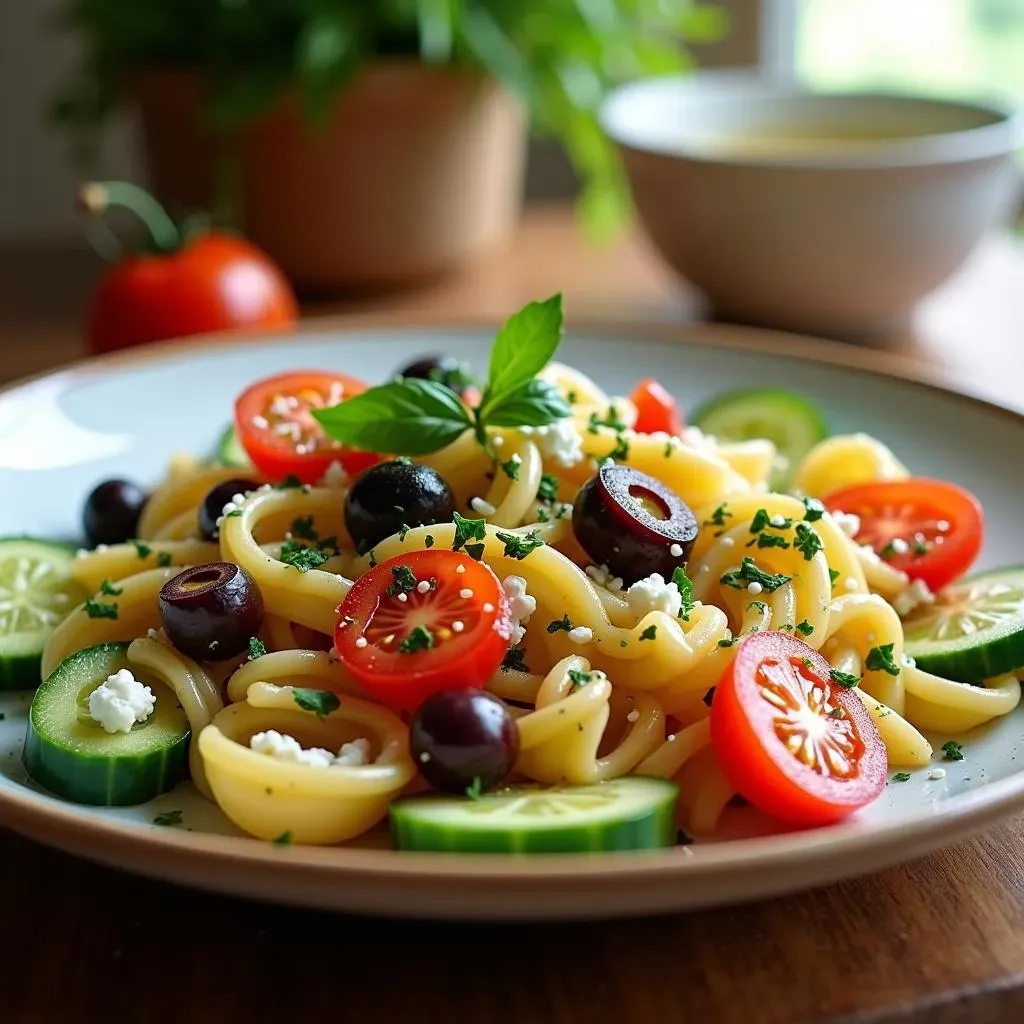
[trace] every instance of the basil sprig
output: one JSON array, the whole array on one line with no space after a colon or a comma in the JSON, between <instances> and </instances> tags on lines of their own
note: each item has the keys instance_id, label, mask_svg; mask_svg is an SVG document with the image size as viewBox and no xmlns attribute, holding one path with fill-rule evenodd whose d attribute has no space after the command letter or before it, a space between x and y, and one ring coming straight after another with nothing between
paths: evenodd
<instances>
[{"instance_id":1,"label":"basil sprig","mask_svg":"<svg viewBox=\"0 0 1024 1024\"><path fill-rule=\"evenodd\" d=\"M532 302L508 319L497 335L491 353L489 375L478 407L469 411L456 395L438 381L401 378L371 389L330 408L312 412L328 435L351 447L392 454L421 455L434 452L452 443L468 429L473 429L481 443L486 443L486 427L543 426L572 415L571 409L556 386L535 378L555 354L563 335L562 297L558 294L544 301Z\"/></svg>"}]
</instances>

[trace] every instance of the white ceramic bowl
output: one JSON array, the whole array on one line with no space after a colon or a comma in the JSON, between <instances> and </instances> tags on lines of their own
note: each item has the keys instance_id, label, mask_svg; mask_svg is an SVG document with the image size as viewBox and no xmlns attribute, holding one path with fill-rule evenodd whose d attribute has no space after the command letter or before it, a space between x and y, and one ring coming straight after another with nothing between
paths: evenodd
<instances>
[{"instance_id":1,"label":"white ceramic bowl","mask_svg":"<svg viewBox=\"0 0 1024 1024\"><path fill-rule=\"evenodd\" d=\"M711 72L689 77L650 79L629 84L612 93L601 112L604 129L621 147L640 218L662 255L681 275L704 291L719 319L843 336L887 331L904 325L915 302L942 283L964 260L985 231L1006 217L1021 179L1010 157L1021 136L1019 118L997 107L892 95L811 94L794 85L771 82L748 73Z\"/></svg>"}]
</instances>

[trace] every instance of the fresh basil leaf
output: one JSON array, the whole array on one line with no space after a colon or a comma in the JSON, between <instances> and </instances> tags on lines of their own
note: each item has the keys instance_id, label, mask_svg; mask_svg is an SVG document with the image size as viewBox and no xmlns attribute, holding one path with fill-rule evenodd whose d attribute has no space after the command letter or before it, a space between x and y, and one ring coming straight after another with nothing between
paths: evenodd
<instances>
[{"instance_id":1,"label":"fresh basil leaf","mask_svg":"<svg viewBox=\"0 0 1024 1024\"><path fill-rule=\"evenodd\" d=\"M487 426L515 427L524 426L544 426L571 415L571 408L557 387L545 381L534 379L507 395L491 406L485 415Z\"/></svg>"},{"instance_id":2,"label":"fresh basil leaf","mask_svg":"<svg viewBox=\"0 0 1024 1024\"><path fill-rule=\"evenodd\" d=\"M472 425L468 412L456 395L443 385L429 380L406 378L373 388L330 408L312 411L314 416L329 436L353 447L384 453L418 455L434 452L450 444Z\"/></svg>"},{"instance_id":3,"label":"fresh basil leaf","mask_svg":"<svg viewBox=\"0 0 1024 1024\"><path fill-rule=\"evenodd\" d=\"M560 293L544 301L531 302L508 319L499 332L492 347L488 379L481 410L483 417L489 420L490 407L533 380L551 359L562 340L563 326L562 297Z\"/></svg>"}]
</instances>

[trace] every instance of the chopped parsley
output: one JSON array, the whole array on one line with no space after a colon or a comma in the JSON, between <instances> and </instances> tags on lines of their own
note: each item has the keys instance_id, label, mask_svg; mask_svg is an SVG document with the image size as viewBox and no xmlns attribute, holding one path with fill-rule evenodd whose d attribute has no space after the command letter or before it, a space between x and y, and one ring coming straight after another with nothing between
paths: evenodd
<instances>
[{"instance_id":1,"label":"chopped parsley","mask_svg":"<svg viewBox=\"0 0 1024 1024\"><path fill-rule=\"evenodd\" d=\"M904 782L909 781L912 777L910 773L906 772L897 772L891 777L891 781L896 782Z\"/></svg>"},{"instance_id":2,"label":"chopped parsley","mask_svg":"<svg viewBox=\"0 0 1024 1024\"><path fill-rule=\"evenodd\" d=\"M302 486L302 482L298 477L293 474L289 474L285 478L275 485L275 489L282 490L300 487Z\"/></svg>"},{"instance_id":3,"label":"chopped parsley","mask_svg":"<svg viewBox=\"0 0 1024 1024\"><path fill-rule=\"evenodd\" d=\"M841 574L840 571L833 569L830 566L829 571L830 582L833 586L838 579Z\"/></svg>"},{"instance_id":4,"label":"chopped parsley","mask_svg":"<svg viewBox=\"0 0 1024 1024\"><path fill-rule=\"evenodd\" d=\"M815 498L809 497L802 499L805 509L804 521L813 522L820 520L823 516L826 510L821 501Z\"/></svg>"},{"instance_id":5,"label":"chopped parsley","mask_svg":"<svg viewBox=\"0 0 1024 1024\"><path fill-rule=\"evenodd\" d=\"M546 508L540 507L537 511L537 521L541 523L546 523L550 522L550 515Z\"/></svg>"},{"instance_id":6,"label":"chopped parsley","mask_svg":"<svg viewBox=\"0 0 1024 1024\"><path fill-rule=\"evenodd\" d=\"M424 625L417 625L401 641L398 648L400 653L414 653L433 648L434 644L434 636Z\"/></svg>"},{"instance_id":7,"label":"chopped parsley","mask_svg":"<svg viewBox=\"0 0 1024 1024\"><path fill-rule=\"evenodd\" d=\"M718 641L718 648L729 648L739 642L740 636L733 636L727 630L727 636Z\"/></svg>"},{"instance_id":8,"label":"chopped parsley","mask_svg":"<svg viewBox=\"0 0 1024 1024\"><path fill-rule=\"evenodd\" d=\"M686 621L689 616L689 612L694 608L693 593L693 583L687 575L683 567L678 566L673 570L671 581L680 593L681 599L681 606L678 617Z\"/></svg>"},{"instance_id":9,"label":"chopped parsley","mask_svg":"<svg viewBox=\"0 0 1024 1024\"><path fill-rule=\"evenodd\" d=\"M959 742L952 740L947 740L942 747L944 758L942 759L955 762L963 760L964 756L962 746Z\"/></svg>"},{"instance_id":10,"label":"chopped parsley","mask_svg":"<svg viewBox=\"0 0 1024 1024\"><path fill-rule=\"evenodd\" d=\"M400 542L404 542L405 538L412 528L408 524L402 523L398 531L398 537Z\"/></svg>"},{"instance_id":11,"label":"chopped parsley","mask_svg":"<svg viewBox=\"0 0 1024 1024\"><path fill-rule=\"evenodd\" d=\"M483 789L481 777L475 776L470 784L465 791L467 797L473 800L477 800L481 799Z\"/></svg>"},{"instance_id":12,"label":"chopped parsley","mask_svg":"<svg viewBox=\"0 0 1024 1024\"><path fill-rule=\"evenodd\" d=\"M663 458L671 458L674 448L678 446L674 443L671 437L665 444L663 451Z\"/></svg>"},{"instance_id":13,"label":"chopped parsley","mask_svg":"<svg viewBox=\"0 0 1024 1024\"><path fill-rule=\"evenodd\" d=\"M333 693L329 691L296 687L292 691L295 703L303 710L314 713L319 720L323 720L327 715L337 710L341 705L340 699Z\"/></svg>"},{"instance_id":14,"label":"chopped parsley","mask_svg":"<svg viewBox=\"0 0 1024 1024\"><path fill-rule=\"evenodd\" d=\"M880 558L884 560L890 560L896 553L893 541L889 541L878 553Z\"/></svg>"},{"instance_id":15,"label":"chopped parsley","mask_svg":"<svg viewBox=\"0 0 1024 1024\"><path fill-rule=\"evenodd\" d=\"M265 643L258 637L250 637L248 645L249 649L249 660L254 660L264 656L268 653Z\"/></svg>"},{"instance_id":16,"label":"chopped parsley","mask_svg":"<svg viewBox=\"0 0 1024 1024\"><path fill-rule=\"evenodd\" d=\"M172 563L173 557L171 553L166 551L157 553L157 562L159 567L169 567Z\"/></svg>"},{"instance_id":17,"label":"chopped parsley","mask_svg":"<svg viewBox=\"0 0 1024 1024\"><path fill-rule=\"evenodd\" d=\"M790 581L792 577L782 574L767 573L759 568L751 557L747 556L742 560L740 569L724 573L719 580L723 585L738 589L744 589L750 582L757 582L766 592L773 592Z\"/></svg>"},{"instance_id":18,"label":"chopped parsley","mask_svg":"<svg viewBox=\"0 0 1024 1024\"><path fill-rule=\"evenodd\" d=\"M292 842L292 831L287 830L272 840L273 845L278 846L289 846Z\"/></svg>"},{"instance_id":19,"label":"chopped parsley","mask_svg":"<svg viewBox=\"0 0 1024 1024\"><path fill-rule=\"evenodd\" d=\"M722 527L726 525L725 518L732 518L732 513L727 511L727 503L721 503L714 511L708 520L705 521L705 525L712 525Z\"/></svg>"},{"instance_id":20,"label":"chopped parsley","mask_svg":"<svg viewBox=\"0 0 1024 1024\"><path fill-rule=\"evenodd\" d=\"M291 532L296 537L316 542L319 538L318 532L313 528L314 516L309 515L304 517L298 517L294 519L291 525Z\"/></svg>"},{"instance_id":21,"label":"chopped parsley","mask_svg":"<svg viewBox=\"0 0 1024 1024\"><path fill-rule=\"evenodd\" d=\"M152 552L152 548L140 540L133 540L132 543L135 548L138 558L144 560L149 558Z\"/></svg>"},{"instance_id":22,"label":"chopped parsley","mask_svg":"<svg viewBox=\"0 0 1024 1024\"><path fill-rule=\"evenodd\" d=\"M803 553L805 560L810 561L817 554L823 550L823 543L814 529L802 522L797 524L795 538L793 544L795 548Z\"/></svg>"},{"instance_id":23,"label":"chopped parsley","mask_svg":"<svg viewBox=\"0 0 1024 1024\"><path fill-rule=\"evenodd\" d=\"M529 668L525 662L526 651L514 646L510 646L507 651L503 659L501 666L501 671L509 671L530 672Z\"/></svg>"},{"instance_id":24,"label":"chopped parsley","mask_svg":"<svg viewBox=\"0 0 1024 1024\"><path fill-rule=\"evenodd\" d=\"M616 461L626 461L629 456L630 447L628 442L623 434L616 434L616 446L604 457Z\"/></svg>"},{"instance_id":25,"label":"chopped parsley","mask_svg":"<svg viewBox=\"0 0 1024 1024\"><path fill-rule=\"evenodd\" d=\"M833 708L829 713L831 717L839 719L844 718L845 714L844 709L840 706L836 706L838 707Z\"/></svg>"},{"instance_id":26,"label":"chopped parsley","mask_svg":"<svg viewBox=\"0 0 1024 1024\"><path fill-rule=\"evenodd\" d=\"M496 533L497 538L503 542L505 546L503 553L505 557L510 557L520 561L530 553L546 543L539 538L536 529L524 535L517 535L500 532Z\"/></svg>"},{"instance_id":27,"label":"chopped parsley","mask_svg":"<svg viewBox=\"0 0 1024 1024\"><path fill-rule=\"evenodd\" d=\"M860 677L852 674L839 671L835 669L830 669L829 678L845 689L851 689L857 687L861 681Z\"/></svg>"},{"instance_id":28,"label":"chopped parsley","mask_svg":"<svg viewBox=\"0 0 1024 1024\"><path fill-rule=\"evenodd\" d=\"M645 640L652 640L656 639L657 633L657 629L656 625L649 625L641 634L639 639L642 641Z\"/></svg>"},{"instance_id":29,"label":"chopped parsley","mask_svg":"<svg viewBox=\"0 0 1024 1024\"><path fill-rule=\"evenodd\" d=\"M551 474L543 474L540 480L537 493L537 500L541 502L550 504L557 500L558 490L558 478Z\"/></svg>"},{"instance_id":30,"label":"chopped parsley","mask_svg":"<svg viewBox=\"0 0 1024 1024\"><path fill-rule=\"evenodd\" d=\"M796 625L795 628L797 630L805 636L810 636L814 631L814 626L806 618Z\"/></svg>"},{"instance_id":31,"label":"chopped parsley","mask_svg":"<svg viewBox=\"0 0 1024 1024\"><path fill-rule=\"evenodd\" d=\"M593 675L590 673L575 669L569 669L567 674L573 685L572 685L571 693L592 681Z\"/></svg>"},{"instance_id":32,"label":"chopped parsley","mask_svg":"<svg viewBox=\"0 0 1024 1024\"><path fill-rule=\"evenodd\" d=\"M243 511L240 509L233 509L226 514L226 518L239 517L243 516Z\"/></svg>"},{"instance_id":33,"label":"chopped parsley","mask_svg":"<svg viewBox=\"0 0 1024 1024\"><path fill-rule=\"evenodd\" d=\"M590 414L587 430L592 434L597 434L599 428L603 427L612 429L618 432L627 428L627 424L619 418L617 410L614 405L610 405L607 410L606 415L601 419L595 411Z\"/></svg>"},{"instance_id":34,"label":"chopped parsley","mask_svg":"<svg viewBox=\"0 0 1024 1024\"><path fill-rule=\"evenodd\" d=\"M782 523L776 524L772 522L772 518L765 508L760 508L756 512L751 522L750 529L750 533L758 533L769 527L777 529L787 529L791 527L793 523L792 518L784 518Z\"/></svg>"},{"instance_id":35,"label":"chopped parsley","mask_svg":"<svg viewBox=\"0 0 1024 1024\"><path fill-rule=\"evenodd\" d=\"M85 602L84 609L90 619L106 619L117 620L119 616L117 602L111 603L101 602L90 599Z\"/></svg>"},{"instance_id":36,"label":"chopped parsley","mask_svg":"<svg viewBox=\"0 0 1024 1024\"><path fill-rule=\"evenodd\" d=\"M800 659L800 660L808 670L813 672L815 668L813 661L810 657L804 657Z\"/></svg>"},{"instance_id":37,"label":"chopped parsley","mask_svg":"<svg viewBox=\"0 0 1024 1024\"><path fill-rule=\"evenodd\" d=\"M517 453L507 461L500 463L500 467L507 477L514 481L518 481L519 477L519 472L522 462L521 458Z\"/></svg>"},{"instance_id":38,"label":"chopped parsley","mask_svg":"<svg viewBox=\"0 0 1024 1024\"><path fill-rule=\"evenodd\" d=\"M407 593L415 589L417 582L415 575L407 565L398 565L391 568L393 582L384 590L387 596L392 597L400 593Z\"/></svg>"},{"instance_id":39,"label":"chopped parsley","mask_svg":"<svg viewBox=\"0 0 1024 1024\"><path fill-rule=\"evenodd\" d=\"M153 819L153 824L162 827L169 827L181 824L183 819L183 811L178 809L157 814Z\"/></svg>"},{"instance_id":40,"label":"chopped parsley","mask_svg":"<svg viewBox=\"0 0 1024 1024\"><path fill-rule=\"evenodd\" d=\"M549 622L546 628L547 633L552 634L562 631L567 632L571 631L574 627L567 614L560 619Z\"/></svg>"},{"instance_id":41,"label":"chopped parsley","mask_svg":"<svg viewBox=\"0 0 1024 1024\"><path fill-rule=\"evenodd\" d=\"M917 536L912 543L912 552L917 555L927 554L930 550L930 546L929 542Z\"/></svg>"},{"instance_id":42,"label":"chopped parsley","mask_svg":"<svg viewBox=\"0 0 1024 1024\"><path fill-rule=\"evenodd\" d=\"M123 594L123 589L114 585L108 578L102 581L100 588L100 593L109 596L117 596Z\"/></svg>"},{"instance_id":43,"label":"chopped parsley","mask_svg":"<svg viewBox=\"0 0 1024 1024\"><path fill-rule=\"evenodd\" d=\"M873 671L883 671L893 676L899 676L900 670L893 658L894 643L872 647L869 651L865 660L866 668Z\"/></svg>"},{"instance_id":44,"label":"chopped parsley","mask_svg":"<svg viewBox=\"0 0 1024 1024\"><path fill-rule=\"evenodd\" d=\"M433 536L429 534L425 536L424 541L425 548L429 549L433 547L435 540Z\"/></svg>"},{"instance_id":45,"label":"chopped parsley","mask_svg":"<svg viewBox=\"0 0 1024 1024\"><path fill-rule=\"evenodd\" d=\"M307 547L295 541L286 541L281 547L279 558L280 561L295 568L301 573L317 568L327 561L329 557L323 550Z\"/></svg>"},{"instance_id":46,"label":"chopped parsley","mask_svg":"<svg viewBox=\"0 0 1024 1024\"><path fill-rule=\"evenodd\" d=\"M755 540L750 541L746 546L750 547L756 544L759 549L770 548L777 548L788 549L791 543L783 536L776 534L760 533Z\"/></svg>"},{"instance_id":47,"label":"chopped parsley","mask_svg":"<svg viewBox=\"0 0 1024 1024\"><path fill-rule=\"evenodd\" d=\"M463 517L456 510L453 514L455 529L452 547L453 551L465 550L470 557L479 561L483 554L485 546L483 542L486 537L486 521L482 519L471 519ZM479 543L468 543L473 540Z\"/></svg>"},{"instance_id":48,"label":"chopped parsley","mask_svg":"<svg viewBox=\"0 0 1024 1024\"><path fill-rule=\"evenodd\" d=\"M768 605L764 602L758 601L754 601L747 605L748 610L753 609L761 613L767 613L768 609Z\"/></svg>"}]
</instances>

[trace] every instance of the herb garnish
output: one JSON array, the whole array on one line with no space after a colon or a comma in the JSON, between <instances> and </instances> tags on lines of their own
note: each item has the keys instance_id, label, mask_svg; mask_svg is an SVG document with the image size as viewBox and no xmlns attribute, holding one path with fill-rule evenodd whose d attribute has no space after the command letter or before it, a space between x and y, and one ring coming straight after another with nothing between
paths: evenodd
<instances>
[{"instance_id":1,"label":"herb garnish","mask_svg":"<svg viewBox=\"0 0 1024 1024\"><path fill-rule=\"evenodd\" d=\"M802 499L805 509L804 519L808 522L820 521L826 510L821 501L816 498L808 498Z\"/></svg>"},{"instance_id":2,"label":"herb garnish","mask_svg":"<svg viewBox=\"0 0 1024 1024\"><path fill-rule=\"evenodd\" d=\"M906 772L897 772L891 777L891 781L896 782L902 782L909 781L912 777L910 773Z\"/></svg>"},{"instance_id":3,"label":"herb garnish","mask_svg":"<svg viewBox=\"0 0 1024 1024\"><path fill-rule=\"evenodd\" d=\"M109 596L117 596L123 594L123 588L115 586L108 578L102 581L100 588L100 593Z\"/></svg>"},{"instance_id":4,"label":"herb garnish","mask_svg":"<svg viewBox=\"0 0 1024 1024\"><path fill-rule=\"evenodd\" d=\"M398 648L400 653L412 653L433 648L434 644L434 636L424 625L417 625L401 641Z\"/></svg>"},{"instance_id":5,"label":"herb garnish","mask_svg":"<svg viewBox=\"0 0 1024 1024\"><path fill-rule=\"evenodd\" d=\"M327 715L337 710L341 705L341 701L333 692L322 690L295 687L292 691L295 703L303 710L314 713L319 720L323 720Z\"/></svg>"},{"instance_id":6,"label":"herb garnish","mask_svg":"<svg viewBox=\"0 0 1024 1024\"><path fill-rule=\"evenodd\" d=\"M496 537L504 543L504 556L520 560L524 559L529 553L546 544L540 539L536 530L532 530L524 535L517 535L500 532L496 532Z\"/></svg>"},{"instance_id":7,"label":"herb garnish","mask_svg":"<svg viewBox=\"0 0 1024 1024\"><path fill-rule=\"evenodd\" d=\"M751 557L747 556L742 560L740 569L724 573L719 580L723 585L738 589L744 589L750 582L757 582L765 591L772 592L791 581L792 577L782 574L767 573L759 568Z\"/></svg>"},{"instance_id":8,"label":"herb garnish","mask_svg":"<svg viewBox=\"0 0 1024 1024\"><path fill-rule=\"evenodd\" d=\"M566 614L559 620L553 620L547 624L546 630L550 635L560 631L569 632L574 628L567 614Z\"/></svg>"},{"instance_id":9,"label":"herb garnish","mask_svg":"<svg viewBox=\"0 0 1024 1024\"><path fill-rule=\"evenodd\" d=\"M861 677L834 669L830 669L830 679L845 689L851 689L857 687L861 681Z\"/></svg>"},{"instance_id":10,"label":"herb garnish","mask_svg":"<svg viewBox=\"0 0 1024 1024\"><path fill-rule=\"evenodd\" d=\"M462 516L455 510L453 517L455 528L452 550L457 551L464 549L471 558L479 561L483 555L485 546L483 542L486 537L486 521L482 519L469 519ZM470 544L470 540L480 542Z\"/></svg>"},{"instance_id":11,"label":"herb garnish","mask_svg":"<svg viewBox=\"0 0 1024 1024\"><path fill-rule=\"evenodd\" d=\"M272 840L273 845L278 846L289 846L292 842L292 831L287 830Z\"/></svg>"},{"instance_id":12,"label":"herb garnish","mask_svg":"<svg viewBox=\"0 0 1024 1024\"><path fill-rule=\"evenodd\" d=\"M281 545L279 560L295 568L301 573L317 568L327 561L329 557L324 551L314 548L307 547L295 541L287 541Z\"/></svg>"},{"instance_id":13,"label":"herb garnish","mask_svg":"<svg viewBox=\"0 0 1024 1024\"><path fill-rule=\"evenodd\" d=\"M475 776L470 784L465 791L467 797L474 800L481 799L483 790L481 777Z\"/></svg>"},{"instance_id":14,"label":"herb garnish","mask_svg":"<svg viewBox=\"0 0 1024 1024\"><path fill-rule=\"evenodd\" d=\"M519 472L522 462L521 456L514 454L510 459L504 462L500 463L500 467L507 477L514 481L518 481L519 477Z\"/></svg>"},{"instance_id":15,"label":"herb garnish","mask_svg":"<svg viewBox=\"0 0 1024 1024\"><path fill-rule=\"evenodd\" d=\"M834 586L835 583L840 576L841 572L830 567L828 571L829 571L830 583Z\"/></svg>"},{"instance_id":16,"label":"herb garnish","mask_svg":"<svg viewBox=\"0 0 1024 1024\"><path fill-rule=\"evenodd\" d=\"M758 533L769 527L776 529L787 529L793 526L792 518L782 517L783 521L780 523L773 522L773 517L769 515L766 509L760 508L756 512L751 522L750 529L750 533Z\"/></svg>"},{"instance_id":17,"label":"herb garnish","mask_svg":"<svg viewBox=\"0 0 1024 1024\"><path fill-rule=\"evenodd\" d=\"M716 508L708 520L705 521L705 525L713 525L723 527L726 525L725 518L732 518L732 513L727 511L727 503L724 502Z\"/></svg>"},{"instance_id":18,"label":"herb garnish","mask_svg":"<svg viewBox=\"0 0 1024 1024\"><path fill-rule=\"evenodd\" d=\"M943 744L942 748L944 756L943 760L954 761L952 762L964 760L964 755L962 751L962 746L959 742L952 740L948 740Z\"/></svg>"},{"instance_id":19,"label":"herb garnish","mask_svg":"<svg viewBox=\"0 0 1024 1024\"><path fill-rule=\"evenodd\" d=\"M558 490L558 478L551 474L543 474L541 478L537 493L537 500L544 503L550 504L557 500Z\"/></svg>"},{"instance_id":20,"label":"herb garnish","mask_svg":"<svg viewBox=\"0 0 1024 1024\"><path fill-rule=\"evenodd\" d=\"M900 670L894 660L893 655L894 643L885 644L870 649L865 660L865 668L874 671L883 671L893 676L899 676Z\"/></svg>"},{"instance_id":21,"label":"herb garnish","mask_svg":"<svg viewBox=\"0 0 1024 1024\"><path fill-rule=\"evenodd\" d=\"M152 548L140 540L133 540L132 543L136 550L138 558L144 560L149 558L152 552Z\"/></svg>"},{"instance_id":22,"label":"herb garnish","mask_svg":"<svg viewBox=\"0 0 1024 1024\"><path fill-rule=\"evenodd\" d=\"M433 547L435 540L433 536L428 534L424 539L424 544L425 548L429 549Z\"/></svg>"},{"instance_id":23,"label":"herb garnish","mask_svg":"<svg viewBox=\"0 0 1024 1024\"><path fill-rule=\"evenodd\" d=\"M624 435L620 433L616 435L616 446L604 457L617 461L623 461L627 460L629 456L630 446Z\"/></svg>"},{"instance_id":24,"label":"herb garnish","mask_svg":"<svg viewBox=\"0 0 1024 1024\"><path fill-rule=\"evenodd\" d=\"M793 546L804 554L804 560L811 561L815 555L823 550L823 543L814 529L802 522L797 524Z\"/></svg>"},{"instance_id":25,"label":"herb garnish","mask_svg":"<svg viewBox=\"0 0 1024 1024\"><path fill-rule=\"evenodd\" d=\"M526 651L514 646L510 646L507 651L503 659L501 666L501 671L509 671L530 672L529 668L525 663Z\"/></svg>"},{"instance_id":26,"label":"herb garnish","mask_svg":"<svg viewBox=\"0 0 1024 1024\"><path fill-rule=\"evenodd\" d=\"M273 487L277 490L282 490L301 487L303 482L294 474L289 474Z\"/></svg>"},{"instance_id":27,"label":"herb garnish","mask_svg":"<svg viewBox=\"0 0 1024 1024\"><path fill-rule=\"evenodd\" d=\"M614 405L610 405L608 408L604 417L599 417L595 411L590 414L587 430L592 434L597 434L599 428L604 427L619 432L627 428L627 424L619 418L617 410Z\"/></svg>"},{"instance_id":28,"label":"herb garnish","mask_svg":"<svg viewBox=\"0 0 1024 1024\"><path fill-rule=\"evenodd\" d=\"M640 641L647 640L655 640L657 635L657 629L656 625L650 625L640 635Z\"/></svg>"},{"instance_id":29,"label":"herb garnish","mask_svg":"<svg viewBox=\"0 0 1024 1024\"><path fill-rule=\"evenodd\" d=\"M784 537L778 534L760 533L755 539L750 541L746 546L750 547L756 544L759 549L770 548L774 547L779 548L786 549L790 547L790 542Z\"/></svg>"},{"instance_id":30,"label":"herb garnish","mask_svg":"<svg viewBox=\"0 0 1024 1024\"><path fill-rule=\"evenodd\" d=\"M253 636L249 640L249 660L254 660L267 655L268 652L265 643L258 637Z\"/></svg>"},{"instance_id":31,"label":"herb garnish","mask_svg":"<svg viewBox=\"0 0 1024 1024\"><path fill-rule=\"evenodd\" d=\"M681 599L681 605L678 617L688 622L689 613L694 608L693 593L693 584L682 567L678 566L673 570L671 581L680 593Z\"/></svg>"},{"instance_id":32,"label":"herb garnish","mask_svg":"<svg viewBox=\"0 0 1024 1024\"><path fill-rule=\"evenodd\" d=\"M805 636L810 636L814 631L814 626L806 618L796 625L795 628L797 630Z\"/></svg>"},{"instance_id":33,"label":"herb garnish","mask_svg":"<svg viewBox=\"0 0 1024 1024\"><path fill-rule=\"evenodd\" d=\"M159 567L168 567L172 564L173 558L172 553L165 551L157 553L157 562Z\"/></svg>"},{"instance_id":34,"label":"herb garnish","mask_svg":"<svg viewBox=\"0 0 1024 1024\"><path fill-rule=\"evenodd\" d=\"M578 689L592 681L593 675L590 673L575 669L569 669L567 674L573 685L570 692L574 692Z\"/></svg>"},{"instance_id":35,"label":"herb garnish","mask_svg":"<svg viewBox=\"0 0 1024 1024\"><path fill-rule=\"evenodd\" d=\"M106 619L117 620L119 615L117 602L109 603L101 602L90 599L84 603L84 609L90 619Z\"/></svg>"},{"instance_id":36,"label":"herb garnish","mask_svg":"<svg viewBox=\"0 0 1024 1024\"><path fill-rule=\"evenodd\" d=\"M162 827L171 827L182 823L183 815L183 811L178 809L157 814L153 819L153 824Z\"/></svg>"},{"instance_id":37,"label":"herb garnish","mask_svg":"<svg viewBox=\"0 0 1024 1024\"><path fill-rule=\"evenodd\" d=\"M415 589L417 582L415 575L407 565L398 565L391 568L393 582L385 589L385 594L390 597L403 593L407 593Z\"/></svg>"},{"instance_id":38,"label":"herb garnish","mask_svg":"<svg viewBox=\"0 0 1024 1024\"><path fill-rule=\"evenodd\" d=\"M479 406L469 411L457 395L438 380L399 379L368 390L331 408L316 410L312 413L330 437L352 446L369 450L420 456L443 448L471 429L482 444L486 442L486 427L544 426L571 415L571 408L556 386L536 376L552 358L563 337L562 295L558 294L545 301L532 302L510 317L499 331L492 346L488 377Z\"/></svg>"}]
</instances>

